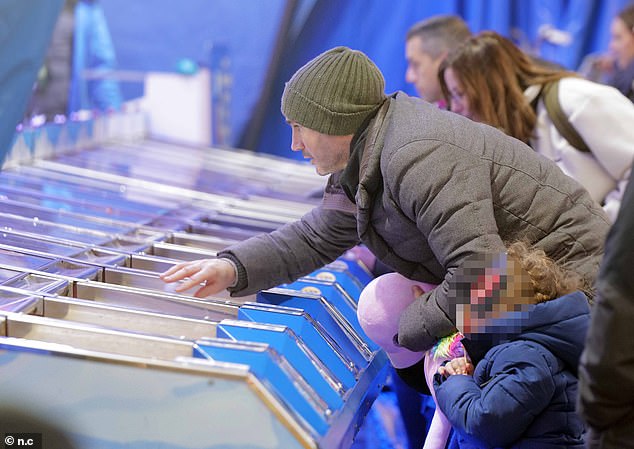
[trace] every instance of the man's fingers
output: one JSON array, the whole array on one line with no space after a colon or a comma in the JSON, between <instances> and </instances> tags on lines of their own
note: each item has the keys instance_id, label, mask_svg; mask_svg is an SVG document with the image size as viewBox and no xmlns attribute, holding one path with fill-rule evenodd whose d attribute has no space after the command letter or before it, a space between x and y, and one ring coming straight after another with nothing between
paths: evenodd
<instances>
[{"instance_id":1,"label":"man's fingers","mask_svg":"<svg viewBox=\"0 0 634 449\"><path fill-rule=\"evenodd\" d=\"M200 271L200 266L197 264L179 264L174 266L161 275L162 279L167 282L172 282L180 280L189 277Z\"/></svg>"},{"instance_id":2,"label":"man's fingers","mask_svg":"<svg viewBox=\"0 0 634 449\"><path fill-rule=\"evenodd\" d=\"M164 272L159 275L161 278L165 278L171 276L182 268L184 264L180 263L174 265Z\"/></svg>"},{"instance_id":3,"label":"man's fingers","mask_svg":"<svg viewBox=\"0 0 634 449\"><path fill-rule=\"evenodd\" d=\"M195 297L204 298L215 294L223 290L225 288L219 287L217 284L213 283L204 286L197 290L194 295Z\"/></svg>"},{"instance_id":4,"label":"man's fingers","mask_svg":"<svg viewBox=\"0 0 634 449\"><path fill-rule=\"evenodd\" d=\"M160 275L161 279L167 283L173 283L181 281L171 290L178 293L184 293L193 288L198 288L193 295L197 297L203 297L215 294L225 289L235 281L235 274L233 266L228 262L221 259L202 259L198 261L184 262L175 265Z\"/></svg>"},{"instance_id":5,"label":"man's fingers","mask_svg":"<svg viewBox=\"0 0 634 449\"><path fill-rule=\"evenodd\" d=\"M175 291L180 293L190 289L191 288L201 285L199 284L201 283L196 281L191 278L189 278L184 281L178 285L175 289Z\"/></svg>"},{"instance_id":6,"label":"man's fingers","mask_svg":"<svg viewBox=\"0 0 634 449\"><path fill-rule=\"evenodd\" d=\"M196 297L206 297L218 293L227 287L219 283L218 273L214 270L206 269L202 269L192 275L176 288L176 292L183 292L195 287L201 287L192 295Z\"/></svg>"}]
</instances>

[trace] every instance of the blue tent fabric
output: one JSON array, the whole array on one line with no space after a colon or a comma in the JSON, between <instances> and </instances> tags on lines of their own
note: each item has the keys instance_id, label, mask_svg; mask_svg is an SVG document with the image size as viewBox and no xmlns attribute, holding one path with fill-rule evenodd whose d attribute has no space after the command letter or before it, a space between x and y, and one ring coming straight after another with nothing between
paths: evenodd
<instances>
[{"instance_id":1,"label":"blue tent fabric","mask_svg":"<svg viewBox=\"0 0 634 449\"><path fill-rule=\"evenodd\" d=\"M122 100L118 81L111 79L86 80L82 72L87 68L97 72L109 72L115 69L116 59L114 48L104 13L99 3L87 1L79 1L75 8L75 25L73 44L72 81L68 101L68 112L97 109L103 111L121 109Z\"/></svg>"},{"instance_id":2,"label":"blue tent fabric","mask_svg":"<svg viewBox=\"0 0 634 449\"><path fill-rule=\"evenodd\" d=\"M0 61L0 129L0 163L4 161L6 155L12 144L17 124L21 121L29 99L38 72L44 60L44 56L57 18L62 8L63 0L1 0L0 5Z\"/></svg>"},{"instance_id":3,"label":"blue tent fabric","mask_svg":"<svg viewBox=\"0 0 634 449\"><path fill-rule=\"evenodd\" d=\"M228 73L219 75L222 82L231 84L230 96L224 100L230 103L223 118L228 122L228 129L225 133L226 145L236 146L255 107L266 80L265 76L272 58L272 48L277 36L287 0L189 0L181 2L170 0L100 0L105 15L116 52L118 70L136 72L165 72L180 73L179 62L186 59L196 62L201 67L213 68L217 53L226 53L230 62ZM143 95L143 83L128 81L119 83L125 100L137 98ZM302 26L302 14L300 10L295 17L297 26ZM307 12L310 8L310 2L303 0L302 6Z\"/></svg>"}]
</instances>

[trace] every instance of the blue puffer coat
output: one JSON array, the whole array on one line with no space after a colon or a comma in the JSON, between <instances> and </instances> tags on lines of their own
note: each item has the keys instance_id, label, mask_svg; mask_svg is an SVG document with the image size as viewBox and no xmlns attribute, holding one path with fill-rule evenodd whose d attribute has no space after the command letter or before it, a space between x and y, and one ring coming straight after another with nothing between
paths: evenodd
<instances>
[{"instance_id":1,"label":"blue puffer coat","mask_svg":"<svg viewBox=\"0 0 634 449\"><path fill-rule=\"evenodd\" d=\"M583 423L575 411L577 392L577 368L589 322L589 306L585 295L580 291L537 305L529 314L518 335L508 337L500 325L494 337L498 342L476 366L473 376L453 375L444 380L437 374L435 385L436 396L440 407L454 427L461 448L507 448L528 449L583 448Z\"/></svg>"}]
</instances>

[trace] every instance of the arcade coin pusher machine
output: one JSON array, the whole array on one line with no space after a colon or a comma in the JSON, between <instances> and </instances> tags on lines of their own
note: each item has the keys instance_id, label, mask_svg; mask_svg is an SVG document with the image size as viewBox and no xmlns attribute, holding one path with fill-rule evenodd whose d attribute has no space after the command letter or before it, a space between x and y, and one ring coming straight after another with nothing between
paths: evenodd
<instances>
[{"instance_id":1,"label":"arcade coin pusher machine","mask_svg":"<svg viewBox=\"0 0 634 449\"><path fill-rule=\"evenodd\" d=\"M372 278L363 265L343 257L299 280L248 297L232 298L227 293L203 300L192 296L194 290L179 295L157 276L177 262L209 257L232 243L272 229L300 217L320 200L313 199L325 183L308 164L238 150L196 147L152 140L130 130L129 117L115 115L20 131L0 173L0 401L49 419L84 448L348 448L387 378L387 357L363 333L355 316L359 292Z\"/></svg>"}]
</instances>

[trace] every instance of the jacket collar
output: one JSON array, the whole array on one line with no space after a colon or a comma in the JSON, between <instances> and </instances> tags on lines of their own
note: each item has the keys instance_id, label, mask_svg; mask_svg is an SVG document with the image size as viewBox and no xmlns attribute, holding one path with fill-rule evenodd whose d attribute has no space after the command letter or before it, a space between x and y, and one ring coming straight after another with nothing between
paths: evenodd
<instances>
[{"instance_id":1,"label":"jacket collar","mask_svg":"<svg viewBox=\"0 0 634 449\"><path fill-rule=\"evenodd\" d=\"M367 165L367 157L369 153L365 150L368 146L368 142L372 140L372 136L376 135L376 129L377 118L382 116L381 112L384 108L386 100L383 105L377 109L375 113L370 115L364 122L353 138L350 148L350 157L346 167L342 170L339 181L343 189L347 196L352 202L356 202L356 195L362 173L364 172ZM367 137L371 137L369 141Z\"/></svg>"}]
</instances>

